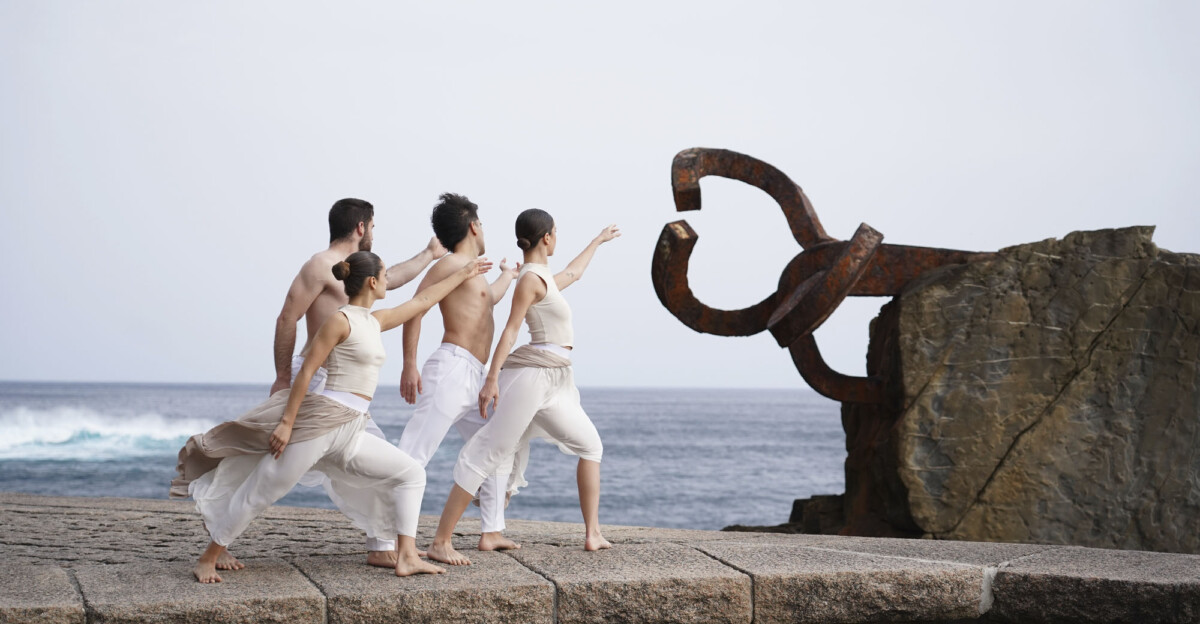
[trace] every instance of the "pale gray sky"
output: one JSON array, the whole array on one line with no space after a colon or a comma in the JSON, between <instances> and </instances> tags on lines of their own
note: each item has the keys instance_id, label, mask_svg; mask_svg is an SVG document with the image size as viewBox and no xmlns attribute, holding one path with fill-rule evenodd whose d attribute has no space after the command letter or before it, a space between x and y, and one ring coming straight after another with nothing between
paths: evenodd
<instances>
[{"instance_id":1,"label":"pale gray sky","mask_svg":"<svg viewBox=\"0 0 1200 624\"><path fill-rule=\"evenodd\" d=\"M656 301L649 275L651 254L662 224L675 219L668 174L673 154L694 145L738 150L774 164L805 188L830 235L846 239L865 221L893 243L989 250L1085 229L1157 224L1156 242L1170 250L1200 252L1200 5L1190 2L1146 2L602 3L309 3L1 2L0 6L0 291L0 379L271 383L273 322L299 264L327 244L326 210L338 197L362 197L377 206L376 250L389 263L412 256L429 238L428 211L442 191L462 192L480 205L492 259L520 257L511 235L514 216L529 206L549 210L559 222L559 268L605 225L615 221L626 235L601 249L584 280L567 292L575 313L579 385L794 387L804 383L768 334L738 339L695 334ZM798 250L774 201L750 186L709 178L704 183L705 210L684 215L700 234L691 280L702 301L727 309L755 303L774 288L782 267ZM862 374L869 322L883 299L849 300L816 335L829 362L845 373ZM382 386L399 384L401 336L392 332ZM424 324L422 361L441 338L436 313ZM412 285L392 292L386 304L412 296Z\"/></svg>"}]
</instances>

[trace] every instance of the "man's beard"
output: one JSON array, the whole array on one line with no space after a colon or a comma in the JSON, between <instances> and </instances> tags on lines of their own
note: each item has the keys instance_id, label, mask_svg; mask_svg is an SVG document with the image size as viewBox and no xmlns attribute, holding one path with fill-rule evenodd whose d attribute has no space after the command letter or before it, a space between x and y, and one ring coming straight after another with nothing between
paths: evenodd
<instances>
[{"instance_id":1,"label":"man's beard","mask_svg":"<svg viewBox=\"0 0 1200 624\"><path fill-rule=\"evenodd\" d=\"M358 251L371 251L373 240L370 238L363 238L359 244Z\"/></svg>"}]
</instances>

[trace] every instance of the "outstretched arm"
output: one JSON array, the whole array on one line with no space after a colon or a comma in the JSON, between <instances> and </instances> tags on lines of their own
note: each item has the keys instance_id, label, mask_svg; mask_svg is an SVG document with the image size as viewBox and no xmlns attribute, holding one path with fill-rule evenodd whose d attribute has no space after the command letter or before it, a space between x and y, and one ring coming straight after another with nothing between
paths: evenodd
<instances>
[{"instance_id":1,"label":"outstretched arm","mask_svg":"<svg viewBox=\"0 0 1200 624\"><path fill-rule=\"evenodd\" d=\"M501 275L490 285L490 290L492 297L492 304L494 305L500 301L503 297L508 288L517 275L522 264L523 263L517 262L514 267L508 267L506 258L501 260L499 267L501 271Z\"/></svg>"},{"instance_id":2,"label":"outstretched arm","mask_svg":"<svg viewBox=\"0 0 1200 624\"><path fill-rule=\"evenodd\" d=\"M283 307L276 321L273 349L276 374L276 379L271 388L271 394L289 386L291 381L292 356L295 348L297 324L321 292L323 285L314 273L314 265L311 261L304 265L293 281L287 293Z\"/></svg>"},{"instance_id":3,"label":"outstretched arm","mask_svg":"<svg viewBox=\"0 0 1200 624\"><path fill-rule=\"evenodd\" d=\"M335 313L323 323L313 340L309 354L297 375L295 388L307 389L310 382L317 369L328 357L333 348L345 340L350 334L349 321L343 313ZM269 439L271 452L277 460L287 445L298 414L300 405L306 395L304 391L290 393L280 424L276 428Z\"/></svg>"},{"instance_id":4,"label":"outstretched arm","mask_svg":"<svg viewBox=\"0 0 1200 624\"><path fill-rule=\"evenodd\" d=\"M415 296L411 300L392 308L372 312L381 324L381 331L387 331L405 323L417 315L425 312L451 292L465 280L475 276L484 274L491 269L492 265L486 258L480 257L467 263L460 269L446 278L441 280Z\"/></svg>"},{"instance_id":5,"label":"outstretched arm","mask_svg":"<svg viewBox=\"0 0 1200 624\"><path fill-rule=\"evenodd\" d=\"M441 245L437 238L433 236L425 248L412 258L389 267L387 271L388 285L388 291L408 283L423 271L432 261L442 257L447 253L446 249Z\"/></svg>"},{"instance_id":6,"label":"outstretched arm","mask_svg":"<svg viewBox=\"0 0 1200 624\"><path fill-rule=\"evenodd\" d=\"M584 271L589 264L599 246L620 236L619 228L614 224L608 226L594 239L589 244L576 258L571 261L565 269L554 276L556 284L559 290L563 290L581 278Z\"/></svg>"},{"instance_id":7,"label":"outstretched arm","mask_svg":"<svg viewBox=\"0 0 1200 624\"><path fill-rule=\"evenodd\" d=\"M539 276L533 275L521 279L515 288L510 315L493 355L488 373L479 395L479 407L481 417L486 419L488 403L498 404L498 376L508 355L514 346L523 320L530 306L545 297L547 288Z\"/></svg>"}]
</instances>

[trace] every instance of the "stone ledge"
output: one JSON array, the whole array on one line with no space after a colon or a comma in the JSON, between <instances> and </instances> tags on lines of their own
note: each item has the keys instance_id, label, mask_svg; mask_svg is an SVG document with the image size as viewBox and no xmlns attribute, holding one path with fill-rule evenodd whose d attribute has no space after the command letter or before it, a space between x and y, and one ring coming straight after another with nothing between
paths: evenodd
<instances>
[{"instance_id":1,"label":"stone ledge","mask_svg":"<svg viewBox=\"0 0 1200 624\"><path fill-rule=\"evenodd\" d=\"M827 622L901 621L940 622L1200 621L1200 556L1057 546L703 531L612 526L604 528L615 549L599 553L583 552L581 524L511 520L508 533L525 547L505 554L474 552L478 521L462 521L455 541L476 563L437 576L397 579L387 570L365 566L361 534L337 511L272 507L234 546L248 569L224 574L225 584L203 586L191 580L191 564L207 542L190 502L44 497L0 492L0 556L7 564L0 573L0 622L149 622L186 621L291 622L456 621ZM430 541L436 518L422 518L418 541Z\"/></svg>"},{"instance_id":2,"label":"stone ledge","mask_svg":"<svg viewBox=\"0 0 1200 624\"><path fill-rule=\"evenodd\" d=\"M298 559L296 564L327 598L329 622L372 623L426 621L435 613L439 621L516 623L535 622L550 623L554 621L555 588L553 584L506 555L492 552L470 552L472 565L453 568L442 575L420 575L403 579L396 578L392 570L363 565L362 555Z\"/></svg>"},{"instance_id":3,"label":"stone ledge","mask_svg":"<svg viewBox=\"0 0 1200 624\"><path fill-rule=\"evenodd\" d=\"M82 624L85 620L84 604L65 569L56 566L38 565L6 565L0 569L0 624L17 623L44 624L75 623Z\"/></svg>"}]
</instances>

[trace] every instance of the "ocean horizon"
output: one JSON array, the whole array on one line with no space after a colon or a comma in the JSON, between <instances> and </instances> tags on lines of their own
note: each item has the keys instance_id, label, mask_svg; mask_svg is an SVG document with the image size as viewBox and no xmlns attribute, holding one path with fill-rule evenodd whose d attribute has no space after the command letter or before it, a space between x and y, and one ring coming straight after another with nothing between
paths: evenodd
<instances>
[{"instance_id":1,"label":"ocean horizon","mask_svg":"<svg viewBox=\"0 0 1200 624\"><path fill-rule=\"evenodd\" d=\"M793 499L844 491L843 465L846 455L839 404L807 389L580 387L582 403L599 430L605 446L600 516L603 523L677 528L716 529L733 524L770 525L787 521ZM0 490L64 496L107 496L165 499L180 447L190 436L238 416L267 397L268 384L0 381ZM533 445L527 479L530 485L514 497L506 515L512 519L580 521L575 482L575 457L563 455L552 445L541 440ZM463 441L452 429L427 467L428 483L421 513L438 515L452 483L451 470ZM370 413L391 442L396 443L413 411L392 387L376 395ZM275 504L334 508L323 489L299 486Z\"/></svg>"}]
</instances>

